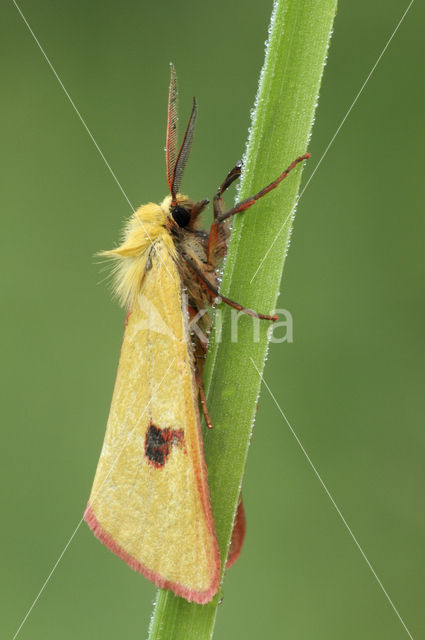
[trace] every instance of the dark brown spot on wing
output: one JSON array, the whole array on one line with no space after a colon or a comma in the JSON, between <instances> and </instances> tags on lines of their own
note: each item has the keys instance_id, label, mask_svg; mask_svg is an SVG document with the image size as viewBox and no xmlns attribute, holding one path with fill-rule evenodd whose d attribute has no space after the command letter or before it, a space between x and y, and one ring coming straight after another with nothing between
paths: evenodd
<instances>
[{"instance_id":1,"label":"dark brown spot on wing","mask_svg":"<svg viewBox=\"0 0 425 640\"><path fill-rule=\"evenodd\" d=\"M160 428L151 423L146 433L145 440L145 457L150 464L157 468L163 467L166 463L171 451L172 445L181 445L184 441L184 435L183 430L179 430L168 428Z\"/></svg>"}]
</instances>

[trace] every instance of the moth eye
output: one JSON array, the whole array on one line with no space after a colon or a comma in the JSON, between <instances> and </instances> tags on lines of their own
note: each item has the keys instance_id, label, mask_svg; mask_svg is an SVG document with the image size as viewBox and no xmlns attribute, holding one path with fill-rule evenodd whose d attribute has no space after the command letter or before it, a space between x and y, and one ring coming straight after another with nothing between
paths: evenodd
<instances>
[{"instance_id":1,"label":"moth eye","mask_svg":"<svg viewBox=\"0 0 425 640\"><path fill-rule=\"evenodd\" d=\"M190 218L190 213L184 207L178 206L174 206L171 210L172 216L176 223L181 227L185 227L189 224Z\"/></svg>"}]
</instances>

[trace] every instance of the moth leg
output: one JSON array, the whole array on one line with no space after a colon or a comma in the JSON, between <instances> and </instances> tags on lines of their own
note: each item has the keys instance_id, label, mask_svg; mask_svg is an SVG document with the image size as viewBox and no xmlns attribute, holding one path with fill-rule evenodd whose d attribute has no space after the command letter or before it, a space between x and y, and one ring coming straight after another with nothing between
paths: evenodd
<instances>
[{"instance_id":1,"label":"moth leg","mask_svg":"<svg viewBox=\"0 0 425 640\"><path fill-rule=\"evenodd\" d=\"M225 206L223 194L230 186L241 174L242 163L238 162L235 166L228 174L223 182L218 189L213 199L213 213L214 219L209 232L207 254L209 263L216 269L226 254L229 231L227 224L218 220L225 213Z\"/></svg>"},{"instance_id":2,"label":"moth leg","mask_svg":"<svg viewBox=\"0 0 425 640\"><path fill-rule=\"evenodd\" d=\"M194 365L195 374L195 378L198 386L199 394L201 405L202 410L205 420L208 429L212 429L213 425L208 412L206 400L205 392L203 384L202 376L197 366Z\"/></svg>"},{"instance_id":3,"label":"moth leg","mask_svg":"<svg viewBox=\"0 0 425 640\"><path fill-rule=\"evenodd\" d=\"M208 343L205 343L198 338L193 344L193 354L194 358L195 366L200 375L202 376L202 372L204 367L207 351Z\"/></svg>"},{"instance_id":4,"label":"moth leg","mask_svg":"<svg viewBox=\"0 0 425 640\"><path fill-rule=\"evenodd\" d=\"M198 323L196 323L200 330L199 332L194 330L191 332L192 336L193 354L196 361L202 361L205 359L208 345L208 339L207 335L209 324L209 322L205 322L206 318L203 314L198 320L203 324L199 327ZM193 306L188 306L189 317L191 322L195 319L198 314L198 310ZM201 372L203 367L201 363L200 370ZM209 316L207 313L206 316L209 321Z\"/></svg>"},{"instance_id":5,"label":"moth leg","mask_svg":"<svg viewBox=\"0 0 425 640\"><path fill-rule=\"evenodd\" d=\"M214 220L224 213L223 208L224 201L222 197L224 192L228 189L235 180L239 178L241 174L242 164L241 162L238 162L232 170L228 174L223 182L218 189L213 199L213 204Z\"/></svg>"},{"instance_id":6,"label":"moth leg","mask_svg":"<svg viewBox=\"0 0 425 640\"><path fill-rule=\"evenodd\" d=\"M295 159L282 174L256 194L238 203L233 207L227 211L217 215L216 221L220 223L238 213L246 210L254 204L259 199L278 186L281 181L301 162L309 158L311 154L307 153Z\"/></svg>"},{"instance_id":7,"label":"moth leg","mask_svg":"<svg viewBox=\"0 0 425 640\"><path fill-rule=\"evenodd\" d=\"M187 254L181 253L182 257L197 276L204 288L216 297L219 297L221 301L236 309L256 318L273 321L277 321L278 317L277 315L262 314L248 308L243 307L242 305L220 294L218 290L203 274L192 259Z\"/></svg>"}]
</instances>

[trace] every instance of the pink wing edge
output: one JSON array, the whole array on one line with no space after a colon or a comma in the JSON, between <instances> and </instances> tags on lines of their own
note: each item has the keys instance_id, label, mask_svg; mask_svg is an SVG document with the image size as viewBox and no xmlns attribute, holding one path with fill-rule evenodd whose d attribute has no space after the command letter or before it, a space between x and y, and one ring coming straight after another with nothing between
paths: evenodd
<instances>
[{"instance_id":1,"label":"pink wing edge","mask_svg":"<svg viewBox=\"0 0 425 640\"><path fill-rule=\"evenodd\" d=\"M84 514L84 518L88 525L95 535L107 548L118 556L123 560L134 570L140 573L153 583L158 587L172 590L176 595L184 598L190 602L194 602L200 604L205 604L210 601L216 593L218 589L220 581L220 560L216 540L214 575L210 587L204 591L199 591L187 588L183 585L171 581L156 573L141 563L125 551L102 527L98 521L89 502Z\"/></svg>"}]
</instances>

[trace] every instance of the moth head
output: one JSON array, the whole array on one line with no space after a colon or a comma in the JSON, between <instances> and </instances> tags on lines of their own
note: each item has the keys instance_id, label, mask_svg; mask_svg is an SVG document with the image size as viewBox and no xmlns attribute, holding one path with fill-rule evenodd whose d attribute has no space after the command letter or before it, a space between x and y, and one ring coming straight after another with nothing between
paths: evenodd
<instances>
[{"instance_id":1,"label":"moth head","mask_svg":"<svg viewBox=\"0 0 425 640\"><path fill-rule=\"evenodd\" d=\"M167 217L168 227L171 228L185 228L189 229L193 228L198 217L208 204L209 200L202 200L198 202L194 202L189 198L182 194L177 194L173 202L172 196L167 196L161 204L161 208Z\"/></svg>"},{"instance_id":2,"label":"moth head","mask_svg":"<svg viewBox=\"0 0 425 640\"><path fill-rule=\"evenodd\" d=\"M178 226L182 228L186 227L189 225L191 218L191 214L188 208L177 203L171 207L170 212L171 216Z\"/></svg>"}]
</instances>

